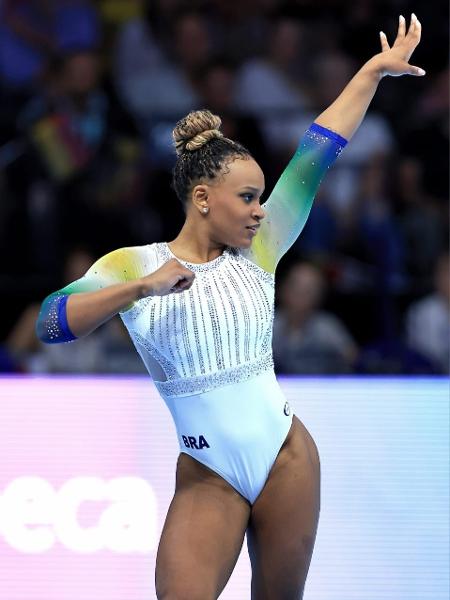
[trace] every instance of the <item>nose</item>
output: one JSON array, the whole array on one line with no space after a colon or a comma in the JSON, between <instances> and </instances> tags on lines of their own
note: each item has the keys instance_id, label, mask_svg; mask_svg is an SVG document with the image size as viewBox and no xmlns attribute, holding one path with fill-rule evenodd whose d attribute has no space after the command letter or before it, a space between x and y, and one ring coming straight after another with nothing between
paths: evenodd
<instances>
[{"instance_id":1,"label":"nose","mask_svg":"<svg viewBox=\"0 0 450 600\"><path fill-rule=\"evenodd\" d=\"M258 203L255 207L255 209L253 213L253 217L259 221L265 218L266 214L266 212L260 204Z\"/></svg>"}]
</instances>

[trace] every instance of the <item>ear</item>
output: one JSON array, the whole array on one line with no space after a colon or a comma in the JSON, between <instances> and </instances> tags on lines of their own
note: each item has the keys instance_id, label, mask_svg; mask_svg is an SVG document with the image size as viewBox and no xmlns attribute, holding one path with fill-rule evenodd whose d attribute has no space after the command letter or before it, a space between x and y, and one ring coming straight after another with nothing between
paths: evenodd
<instances>
[{"instance_id":1,"label":"ear","mask_svg":"<svg viewBox=\"0 0 450 600\"><path fill-rule=\"evenodd\" d=\"M199 184L194 187L192 191L192 199L195 206L201 212L203 208L208 207L208 196L209 198L208 190L208 186L204 184Z\"/></svg>"}]
</instances>

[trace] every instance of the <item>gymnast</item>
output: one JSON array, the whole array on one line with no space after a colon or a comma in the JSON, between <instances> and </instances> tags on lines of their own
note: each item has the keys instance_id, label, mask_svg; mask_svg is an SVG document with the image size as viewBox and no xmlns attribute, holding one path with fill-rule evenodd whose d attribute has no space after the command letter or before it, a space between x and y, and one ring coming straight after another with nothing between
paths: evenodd
<instances>
[{"instance_id":1,"label":"gymnast","mask_svg":"<svg viewBox=\"0 0 450 600\"><path fill-rule=\"evenodd\" d=\"M407 31L404 17L400 17L397 36L392 47L380 31L381 51L364 64L333 103L312 124L301 139L296 152L266 202L260 202L264 189L264 174L244 146L222 136L220 118L205 110L192 112L178 122L173 133L178 157L173 171L174 187L185 208L186 221L174 241L118 249L99 259L82 278L44 299L37 323L38 337L46 343L68 342L84 336L118 313L174 419L180 448L176 471L176 486L159 543L155 572L157 598L167 600L214 600L221 594L233 570L246 535L252 569L251 596L253 600L298 600L302 597L314 546L320 507L320 461L315 443L300 419L294 415L274 375L271 344L276 266L302 231L319 185L326 172L359 126L383 76L424 75L423 70L408 63L420 40L421 26L414 13Z\"/></svg>"}]
</instances>

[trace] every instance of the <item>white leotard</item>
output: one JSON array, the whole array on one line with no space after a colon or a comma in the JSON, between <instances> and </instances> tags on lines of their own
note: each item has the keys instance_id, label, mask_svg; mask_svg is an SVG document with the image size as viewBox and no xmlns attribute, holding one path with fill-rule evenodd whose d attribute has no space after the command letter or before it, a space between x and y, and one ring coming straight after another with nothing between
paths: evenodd
<instances>
[{"instance_id":1,"label":"white leotard","mask_svg":"<svg viewBox=\"0 0 450 600\"><path fill-rule=\"evenodd\" d=\"M222 476L252 504L261 491L290 428L293 416L275 376L272 358L272 328L274 305L274 275L278 262L299 235L307 219L315 193L326 171L339 154L346 142L338 135L314 123L302 139L297 151L265 204L266 215L249 249L226 248L218 258L203 264L180 262L195 273L193 285L185 292L144 298L121 312L121 317L159 392L172 414L178 434L180 449ZM37 325L38 336L47 343L74 340L66 319L65 304L70 293L89 291L150 274L174 257L167 243L161 242L143 246L119 249L105 256L95 263L81 279L44 299Z\"/></svg>"}]
</instances>

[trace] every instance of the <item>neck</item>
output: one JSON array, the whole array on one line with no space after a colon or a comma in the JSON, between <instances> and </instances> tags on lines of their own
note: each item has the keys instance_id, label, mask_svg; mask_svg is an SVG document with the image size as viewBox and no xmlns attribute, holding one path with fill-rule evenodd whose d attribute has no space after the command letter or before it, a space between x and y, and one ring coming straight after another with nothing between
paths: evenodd
<instances>
[{"instance_id":1,"label":"neck","mask_svg":"<svg viewBox=\"0 0 450 600\"><path fill-rule=\"evenodd\" d=\"M169 243L170 248L177 257L187 262L198 263L208 262L220 256L223 252L225 245L211 240L205 227L203 222L195 223L187 219L177 237Z\"/></svg>"}]
</instances>

